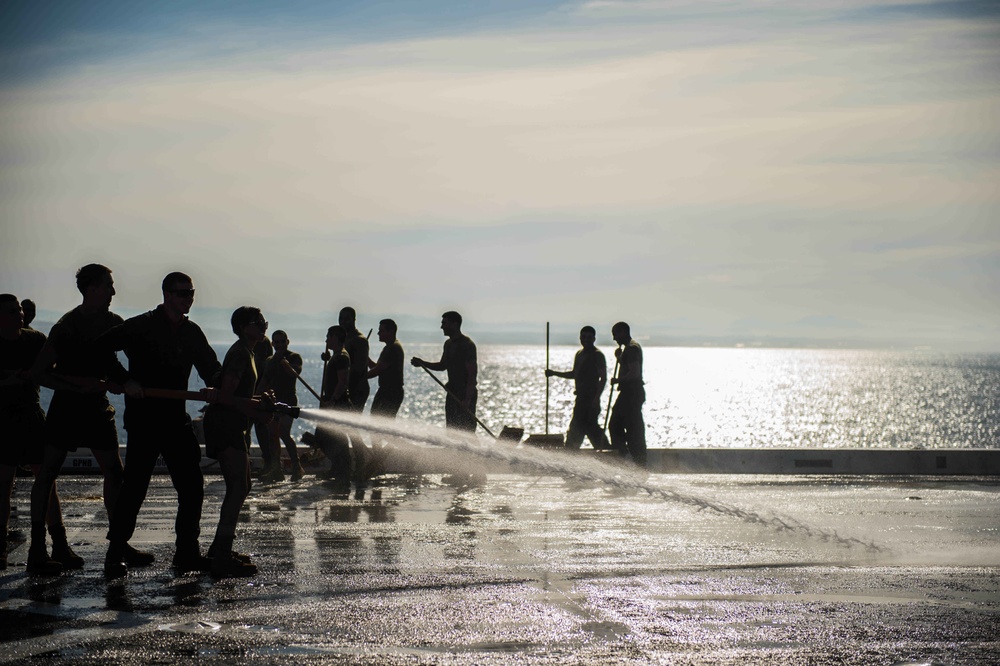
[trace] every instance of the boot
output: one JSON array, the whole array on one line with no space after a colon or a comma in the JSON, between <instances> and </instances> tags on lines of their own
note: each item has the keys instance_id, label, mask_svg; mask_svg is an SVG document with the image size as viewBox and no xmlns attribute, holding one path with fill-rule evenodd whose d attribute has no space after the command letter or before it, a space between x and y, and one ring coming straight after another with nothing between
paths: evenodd
<instances>
[{"instance_id":1,"label":"boot","mask_svg":"<svg viewBox=\"0 0 1000 666\"><path fill-rule=\"evenodd\" d=\"M64 570L77 569L82 569L84 566L84 559L75 553L71 548L68 542L65 527L61 525L49 527L49 531L52 537L53 544L52 553L52 559L60 563Z\"/></svg>"},{"instance_id":2,"label":"boot","mask_svg":"<svg viewBox=\"0 0 1000 666\"><path fill-rule=\"evenodd\" d=\"M212 558L211 573L218 578L247 577L256 575L258 571L257 566L249 561L245 561L232 552Z\"/></svg>"},{"instance_id":3,"label":"boot","mask_svg":"<svg viewBox=\"0 0 1000 666\"><path fill-rule=\"evenodd\" d=\"M52 559L60 563L64 570L77 569L82 569L85 563L83 558L76 554L71 548L67 542L66 544L54 545L52 551Z\"/></svg>"},{"instance_id":4,"label":"boot","mask_svg":"<svg viewBox=\"0 0 1000 666\"><path fill-rule=\"evenodd\" d=\"M252 561L250 556L230 549L229 553L229 557L233 558L245 563L251 563ZM218 549L214 543L209 549L207 553L208 559L214 561L221 551Z\"/></svg>"},{"instance_id":5,"label":"boot","mask_svg":"<svg viewBox=\"0 0 1000 666\"><path fill-rule=\"evenodd\" d=\"M240 556L233 552L232 546L234 541L234 534L217 534L208 552L212 559L211 571L214 576L222 578L254 576L257 572L257 567L244 556Z\"/></svg>"},{"instance_id":6,"label":"boot","mask_svg":"<svg viewBox=\"0 0 1000 666\"><path fill-rule=\"evenodd\" d=\"M128 566L125 561L125 548L127 544L123 543L113 543L109 545L104 564L104 569L105 577L109 579L121 578L127 576Z\"/></svg>"},{"instance_id":7,"label":"boot","mask_svg":"<svg viewBox=\"0 0 1000 666\"><path fill-rule=\"evenodd\" d=\"M291 473L290 480L296 482L302 479L305 475L305 471L303 467L300 463L296 463Z\"/></svg>"},{"instance_id":8,"label":"boot","mask_svg":"<svg viewBox=\"0 0 1000 666\"><path fill-rule=\"evenodd\" d=\"M50 558L43 542L34 541L30 546L27 561L27 572L32 575L40 575L55 576L60 575L63 569L62 564Z\"/></svg>"},{"instance_id":9,"label":"boot","mask_svg":"<svg viewBox=\"0 0 1000 666\"><path fill-rule=\"evenodd\" d=\"M201 555L198 542L190 543L178 544L172 561L172 565L178 574L182 575L193 572L205 572L210 571L212 562L211 558Z\"/></svg>"},{"instance_id":10,"label":"boot","mask_svg":"<svg viewBox=\"0 0 1000 666\"><path fill-rule=\"evenodd\" d=\"M272 460L262 473L259 478L260 481L265 484L283 482L285 478L280 461L272 459Z\"/></svg>"},{"instance_id":11,"label":"boot","mask_svg":"<svg viewBox=\"0 0 1000 666\"><path fill-rule=\"evenodd\" d=\"M126 543L124 546L123 560L128 566L137 567L150 566L155 560L155 556L151 553L137 550Z\"/></svg>"}]
</instances>

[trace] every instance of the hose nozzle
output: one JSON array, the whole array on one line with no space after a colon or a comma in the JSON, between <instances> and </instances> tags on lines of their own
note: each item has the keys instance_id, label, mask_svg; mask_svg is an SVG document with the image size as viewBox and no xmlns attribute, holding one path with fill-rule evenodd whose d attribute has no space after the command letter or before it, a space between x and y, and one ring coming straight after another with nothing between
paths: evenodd
<instances>
[{"instance_id":1,"label":"hose nozzle","mask_svg":"<svg viewBox=\"0 0 1000 666\"><path fill-rule=\"evenodd\" d=\"M283 415L289 416L293 418L298 418L300 415L301 407L296 405L290 405L279 402L275 402L262 408L268 411Z\"/></svg>"}]
</instances>

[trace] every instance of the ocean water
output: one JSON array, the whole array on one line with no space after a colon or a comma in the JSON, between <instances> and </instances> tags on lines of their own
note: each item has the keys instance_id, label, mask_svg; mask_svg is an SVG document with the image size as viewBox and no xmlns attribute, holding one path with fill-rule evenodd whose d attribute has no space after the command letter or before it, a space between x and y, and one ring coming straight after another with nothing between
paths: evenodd
<instances>
[{"instance_id":1,"label":"ocean water","mask_svg":"<svg viewBox=\"0 0 1000 666\"><path fill-rule=\"evenodd\" d=\"M644 409L649 447L756 447L995 448L1000 446L1000 354L952 354L918 351L828 350L646 347L644 365L647 399ZM479 345L479 419L497 434L504 425L523 427L526 433L563 433L569 422L573 403L572 380L549 379L548 420L546 414L545 346L541 345ZM423 370L406 365L405 377L406 396L399 417L444 425L444 392ZM319 392L322 377L321 344L292 345L304 357L303 379ZM550 367L570 370L577 346L557 346L550 349ZM432 361L440 358L441 344L403 344L408 358L415 355ZM300 405L314 408L318 402L301 385L298 393ZM119 436L124 443L125 433L121 426L122 398L111 396L119 415ZM292 433L297 436L314 425L297 419ZM201 403L188 402L189 413L197 417ZM604 348L612 372L614 362L613 349ZM195 390L204 384L193 374L190 389ZM220 359L230 344L215 344ZM382 343L372 342L372 356L376 358ZM43 406L47 405L48 393L43 390ZM378 386L372 380L372 396ZM607 389L602 399L607 407Z\"/></svg>"}]
</instances>

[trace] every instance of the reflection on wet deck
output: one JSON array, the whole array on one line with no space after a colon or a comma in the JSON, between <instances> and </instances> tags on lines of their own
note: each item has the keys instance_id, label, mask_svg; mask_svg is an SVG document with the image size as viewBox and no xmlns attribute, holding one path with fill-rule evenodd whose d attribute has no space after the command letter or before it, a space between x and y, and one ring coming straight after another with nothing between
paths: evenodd
<instances>
[{"instance_id":1,"label":"reflection on wet deck","mask_svg":"<svg viewBox=\"0 0 1000 666\"><path fill-rule=\"evenodd\" d=\"M821 530L869 540L886 548L881 553L788 533L638 491L546 476L491 475L483 485L450 485L434 476L388 477L367 488L334 488L315 481L255 488L243 514L236 547L253 555L262 573L253 579L217 581L208 576L175 577L171 569L175 496L166 478L155 477L133 542L156 553L157 563L110 584L101 575L106 521L93 476L61 479L70 542L88 562L86 569L51 579L24 575L25 544L12 543L11 566L0 577L1 659L57 664L89 660L160 663L192 658L217 663L292 663L304 660L344 663L597 663L679 660L692 663L740 663L755 661L991 663L1000 644L1000 484L988 479L665 476L651 479L680 492L763 514L778 512ZM202 534L211 535L222 497L222 479L209 477ZM25 510L16 514L12 525L27 533ZM22 508L27 488L19 484L16 501Z\"/></svg>"}]
</instances>

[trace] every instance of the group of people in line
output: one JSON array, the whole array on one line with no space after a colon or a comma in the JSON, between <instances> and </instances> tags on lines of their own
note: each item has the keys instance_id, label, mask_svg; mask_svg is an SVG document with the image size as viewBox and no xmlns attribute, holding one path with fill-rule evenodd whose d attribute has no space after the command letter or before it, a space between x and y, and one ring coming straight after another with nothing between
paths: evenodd
<instances>
[{"instance_id":1,"label":"group of people in line","mask_svg":"<svg viewBox=\"0 0 1000 666\"><path fill-rule=\"evenodd\" d=\"M178 573L210 572L219 577L250 577L258 572L250 557L234 549L237 521L251 486L250 433L255 430L264 460L262 481L284 480L280 445L285 444L296 481L305 474L291 434L292 416L274 411L274 403L295 404L304 359L290 350L288 334L278 329L267 339L268 322L259 308L244 306L233 311L230 324L237 339L220 362L201 328L188 318L196 292L191 276L173 271L161 281L163 301L152 310L126 320L109 310L115 291L111 269L91 263L75 273L82 303L59 319L47 336L29 327L35 304L0 293L0 423L6 443L0 447L0 569L7 568L8 523L16 468L27 465L34 475L30 504L31 528L26 570L33 575L53 575L85 565L68 543L56 483L69 451L89 447L103 474L103 499L109 522L104 570L108 578L123 578L130 568L153 565L155 556L130 545L157 460L163 459L177 494L173 566ZM618 367L609 381L620 389L608 425L610 442L599 422L601 395L609 380L605 355L595 346L596 329L584 326L572 369L562 372L546 369L546 375L575 380L576 401L565 447L578 450L586 435L595 449L614 449L644 466L646 455L643 415L642 350L623 321L612 327ZM378 378L378 389L371 403L371 415L394 419L402 403L405 358L393 319L380 320L377 339L385 345L377 360L371 360L368 338L356 327L356 310L345 306L327 333L320 408L361 412L369 400L369 379ZM462 315L451 310L442 314L441 329L446 338L439 361L411 358L412 366L447 373L445 413L447 427L470 432L476 429L478 359L476 345L462 330ZM193 368L207 386L195 397L208 403L203 419L205 454L218 462L226 487L215 534L207 551L201 551L200 538L204 485L200 444L184 402ZM359 437L339 428L319 428L314 442L331 462L324 476L347 484L367 456ZM126 464L121 461L114 411L107 393L125 393ZM39 385L54 389L47 415L40 406ZM123 352L129 367L123 366L116 352Z\"/></svg>"}]
</instances>

